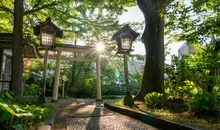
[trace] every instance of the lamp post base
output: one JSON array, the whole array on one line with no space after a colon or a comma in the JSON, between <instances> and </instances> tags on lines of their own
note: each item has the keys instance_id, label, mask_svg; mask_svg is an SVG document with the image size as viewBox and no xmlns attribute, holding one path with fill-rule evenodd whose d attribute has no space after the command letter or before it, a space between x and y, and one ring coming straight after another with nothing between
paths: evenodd
<instances>
[{"instance_id":1,"label":"lamp post base","mask_svg":"<svg viewBox=\"0 0 220 130\"><path fill-rule=\"evenodd\" d=\"M124 98L124 105L129 106L133 106L134 105L134 101L131 95L126 95Z\"/></svg>"}]
</instances>

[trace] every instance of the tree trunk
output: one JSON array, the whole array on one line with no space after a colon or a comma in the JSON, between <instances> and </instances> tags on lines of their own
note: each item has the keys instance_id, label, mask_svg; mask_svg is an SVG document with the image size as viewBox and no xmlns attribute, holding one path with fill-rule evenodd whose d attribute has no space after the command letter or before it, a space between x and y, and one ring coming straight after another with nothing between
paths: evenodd
<instances>
[{"instance_id":1,"label":"tree trunk","mask_svg":"<svg viewBox=\"0 0 220 130\"><path fill-rule=\"evenodd\" d=\"M23 88L22 84L23 78L23 55L22 57L23 51L23 45L22 41L23 37L23 11L24 13L23 4L23 0L15 0L14 5L14 20L13 37L13 48L12 65L12 90L16 96L22 96L23 94Z\"/></svg>"},{"instance_id":2,"label":"tree trunk","mask_svg":"<svg viewBox=\"0 0 220 130\"><path fill-rule=\"evenodd\" d=\"M146 60L143 77L142 84L141 88L138 94L136 95L135 100L144 100L144 96L148 93L155 92L163 93L164 91L164 21L161 17L159 13L159 8L158 4L151 2L151 0L138 0L138 4L145 17L145 29L142 38L142 40L145 46L146 52Z\"/></svg>"}]
</instances>

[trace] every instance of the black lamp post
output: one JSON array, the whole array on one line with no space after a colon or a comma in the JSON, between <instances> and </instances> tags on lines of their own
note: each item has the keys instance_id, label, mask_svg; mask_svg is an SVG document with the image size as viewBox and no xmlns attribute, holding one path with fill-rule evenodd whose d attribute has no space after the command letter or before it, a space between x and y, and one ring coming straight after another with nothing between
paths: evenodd
<instances>
[{"instance_id":1,"label":"black lamp post","mask_svg":"<svg viewBox=\"0 0 220 130\"><path fill-rule=\"evenodd\" d=\"M126 91L126 95L124 99L124 105L132 105L134 104L133 99L130 93L129 86L128 72L127 55L130 54L131 51L133 51L132 48L132 43L140 34L131 29L127 23L121 30L117 32L113 35L112 40L117 40L118 50L117 54L123 54L124 60L124 65L125 79Z\"/></svg>"},{"instance_id":2,"label":"black lamp post","mask_svg":"<svg viewBox=\"0 0 220 130\"><path fill-rule=\"evenodd\" d=\"M52 22L50 18L47 18L45 22L41 23L33 28L34 30L34 34L38 36L39 34L40 36L40 45L44 50L45 48L44 59L44 65L43 78L42 76L43 82L43 86L41 88L41 94L39 98L39 101L44 104L46 104L46 100L45 93L46 85L47 67L48 53L49 49L54 48L55 46L56 37L62 38L63 32L63 31Z\"/></svg>"}]
</instances>

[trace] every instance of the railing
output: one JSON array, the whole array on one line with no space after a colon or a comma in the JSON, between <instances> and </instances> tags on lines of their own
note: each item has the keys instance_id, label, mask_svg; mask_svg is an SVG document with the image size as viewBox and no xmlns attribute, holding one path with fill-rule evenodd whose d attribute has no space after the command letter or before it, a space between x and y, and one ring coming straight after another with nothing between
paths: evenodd
<instances>
[{"instance_id":1,"label":"railing","mask_svg":"<svg viewBox=\"0 0 220 130\"><path fill-rule=\"evenodd\" d=\"M10 84L11 86L11 81L8 81L0 80L0 89L1 87L0 91L7 90L9 90Z\"/></svg>"}]
</instances>

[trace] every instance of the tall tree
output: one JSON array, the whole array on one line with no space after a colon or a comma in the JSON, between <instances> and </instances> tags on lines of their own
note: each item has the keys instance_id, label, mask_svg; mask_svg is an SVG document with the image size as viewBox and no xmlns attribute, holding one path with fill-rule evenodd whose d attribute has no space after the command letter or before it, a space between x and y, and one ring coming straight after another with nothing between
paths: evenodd
<instances>
[{"instance_id":1,"label":"tall tree","mask_svg":"<svg viewBox=\"0 0 220 130\"><path fill-rule=\"evenodd\" d=\"M22 96L23 92L21 91L24 89L21 89L22 85L23 73L23 41L22 43L23 35L23 12L24 14L23 5L23 0L15 0L14 5L14 20L13 37L13 49L12 64L12 91L18 96Z\"/></svg>"},{"instance_id":2,"label":"tall tree","mask_svg":"<svg viewBox=\"0 0 220 130\"><path fill-rule=\"evenodd\" d=\"M219 36L220 34L220 14L219 16L220 11L219 7L220 3L220 0L189 0L186 2L183 0L173 2L170 6L170 10L166 13L166 18L167 22L166 27L166 33L168 37L171 42L176 41L184 41L188 43L189 44L198 44L196 43L203 44L207 44L211 41L207 39L209 39L214 35Z\"/></svg>"},{"instance_id":3,"label":"tall tree","mask_svg":"<svg viewBox=\"0 0 220 130\"><path fill-rule=\"evenodd\" d=\"M145 28L144 32L142 36L142 42L144 43L146 51L146 60L143 77L142 84L141 88L138 94L136 95L135 100L143 100L145 95L148 93L153 92L158 92L163 93L164 91L164 18L162 14L163 11L166 10L167 5L171 2L173 1L171 0L137 0L138 5L142 12L143 12L145 20Z\"/></svg>"}]
</instances>

